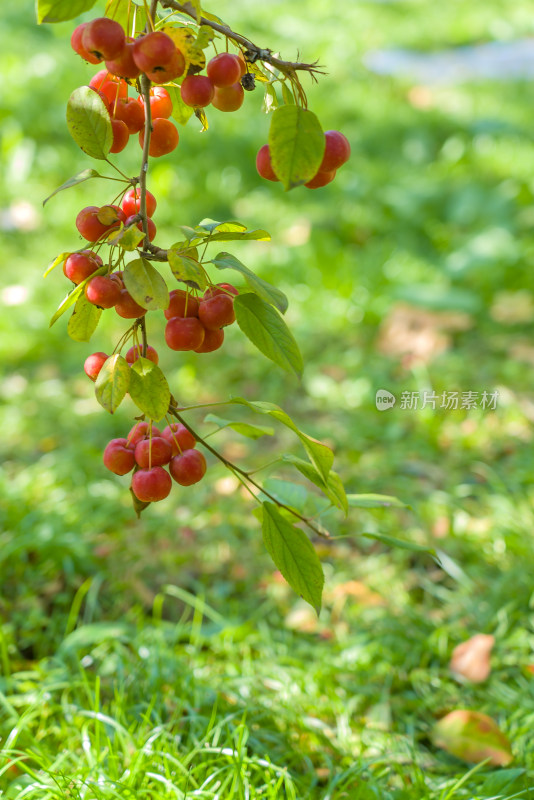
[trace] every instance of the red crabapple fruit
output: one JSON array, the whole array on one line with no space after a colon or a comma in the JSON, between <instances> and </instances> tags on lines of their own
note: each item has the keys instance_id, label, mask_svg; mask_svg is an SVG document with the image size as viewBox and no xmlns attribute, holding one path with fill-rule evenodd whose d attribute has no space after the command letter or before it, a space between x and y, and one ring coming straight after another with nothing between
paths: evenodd
<instances>
[{"instance_id":1,"label":"red crabapple fruit","mask_svg":"<svg viewBox=\"0 0 534 800\"><path fill-rule=\"evenodd\" d=\"M347 138L339 131L332 130L325 132L325 138L326 142L324 156L318 171L321 172L330 172L339 168L349 160L351 152L350 144Z\"/></svg>"},{"instance_id":2,"label":"red crabapple fruit","mask_svg":"<svg viewBox=\"0 0 534 800\"><path fill-rule=\"evenodd\" d=\"M129 446L126 439L122 438L118 438L110 441L106 447L103 454L103 460L106 467L112 472L118 475L124 475L131 471L135 465L135 457L133 449Z\"/></svg>"},{"instance_id":3,"label":"red crabapple fruit","mask_svg":"<svg viewBox=\"0 0 534 800\"><path fill-rule=\"evenodd\" d=\"M168 321L174 317L198 317L198 312L199 304L197 298L183 290L177 289L170 291L169 296L170 300L169 305L164 312L165 317Z\"/></svg>"},{"instance_id":4,"label":"red crabapple fruit","mask_svg":"<svg viewBox=\"0 0 534 800\"><path fill-rule=\"evenodd\" d=\"M126 361L131 365L136 361L142 356L142 347L139 345L133 345L127 352L125 356ZM146 358L152 361L153 363L158 364L159 360L159 357L156 350L151 346L147 344L146 354Z\"/></svg>"},{"instance_id":5,"label":"red crabapple fruit","mask_svg":"<svg viewBox=\"0 0 534 800\"><path fill-rule=\"evenodd\" d=\"M266 179L274 182L279 180L273 169L271 161L269 145L267 144L262 146L258 152L256 159L256 167L260 176Z\"/></svg>"},{"instance_id":6,"label":"red crabapple fruit","mask_svg":"<svg viewBox=\"0 0 534 800\"><path fill-rule=\"evenodd\" d=\"M125 122L119 119L111 119L111 123L113 136L112 144L110 150L111 153L118 153L125 149L128 143L130 134L129 130Z\"/></svg>"},{"instance_id":7,"label":"red crabapple fruit","mask_svg":"<svg viewBox=\"0 0 534 800\"><path fill-rule=\"evenodd\" d=\"M159 118L168 118L172 115L173 105L169 92L163 86L153 86L150 90L150 106L152 119ZM139 94L137 101L144 110L144 96Z\"/></svg>"},{"instance_id":8,"label":"red crabapple fruit","mask_svg":"<svg viewBox=\"0 0 534 800\"><path fill-rule=\"evenodd\" d=\"M310 189L315 189L323 187L333 181L336 175L336 169L328 172L319 171L312 179L305 184L306 187Z\"/></svg>"},{"instance_id":9,"label":"red crabapple fruit","mask_svg":"<svg viewBox=\"0 0 534 800\"><path fill-rule=\"evenodd\" d=\"M135 448L135 445L141 440L150 436L150 423L145 421L140 421L133 426L128 435L128 440L129 446ZM161 434L158 428L153 425L152 428L152 436L160 436Z\"/></svg>"},{"instance_id":10,"label":"red crabapple fruit","mask_svg":"<svg viewBox=\"0 0 534 800\"><path fill-rule=\"evenodd\" d=\"M102 261L99 256L91 251L81 251L83 252L72 253L65 261L63 267L63 271L66 277L70 279L74 284L79 284L91 275L102 265Z\"/></svg>"},{"instance_id":11,"label":"red crabapple fruit","mask_svg":"<svg viewBox=\"0 0 534 800\"><path fill-rule=\"evenodd\" d=\"M156 466L149 469L140 469L132 475L132 490L136 497L142 502L156 502L165 499L170 493L172 486L172 481L168 472L162 466Z\"/></svg>"},{"instance_id":12,"label":"red crabapple fruit","mask_svg":"<svg viewBox=\"0 0 534 800\"><path fill-rule=\"evenodd\" d=\"M92 381L96 381L97 378L103 365L108 358L107 354L103 352L96 352L87 357L84 363L84 370L86 374Z\"/></svg>"},{"instance_id":13,"label":"red crabapple fruit","mask_svg":"<svg viewBox=\"0 0 534 800\"><path fill-rule=\"evenodd\" d=\"M114 305L115 309L119 316L126 319L134 319L142 317L147 313L147 309L139 305L125 288L120 290L120 296Z\"/></svg>"},{"instance_id":14,"label":"red crabapple fruit","mask_svg":"<svg viewBox=\"0 0 534 800\"><path fill-rule=\"evenodd\" d=\"M140 210L140 198L141 192L140 188L134 188L132 187L125 192L121 205L123 210L127 217L137 214ZM157 207L157 201L153 194L147 190L146 195L146 208L148 217L152 217Z\"/></svg>"},{"instance_id":15,"label":"red crabapple fruit","mask_svg":"<svg viewBox=\"0 0 534 800\"><path fill-rule=\"evenodd\" d=\"M184 450L181 454L173 457L170 462L169 467L170 472L175 481L181 485L186 486L192 485L200 481L205 474L207 467L205 457L197 449Z\"/></svg>"},{"instance_id":16,"label":"red crabapple fruit","mask_svg":"<svg viewBox=\"0 0 534 800\"><path fill-rule=\"evenodd\" d=\"M143 107L138 104L134 99L119 98L112 111L114 118L125 123L130 134L138 133L143 127L145 122L145 116Z\"/></svg>"},{"instance_id":17,"label":"red crabapple fruit","mask_svg":"<svg viewBox=\"0 0 534 800\"><path fill-rule=\"evenodd\" d=\"M213 99L215 89L209 78L205 76L193 75L188 75L183 81L181 85L181 96L184 103L189 106L196 108L200 108L208 106Z\"/></svg>"},{"instance_id":18,"label":"red crabapple fruit","mask_svg":"<svg viewBox=\"0 0 534 800\"><path fill-rule=\"evenodd\" d=\"M117 58L123 49L126 42L126 37L122 26L118 23L106 17L101 17L93 20L87 24L82 33L81 42L84 48L92 55L100 61L105 60L111 60Z\"/></svg>"},{"instance_id":19,"label":"red crabapple fruit","mask_svg":"<svg viewBox=\"0 0 534 800\"><path fill-rule=\"evenodd\" d=\"M163 437L154 436L150 439L144 439L138 442L135 447L135 461L140 467L145 468L152 466L162 466L170 462L172 455L172 447L169 441Z\"/></svg>"},{"instance_id":20,"label":"red crabapple fruit","mask_svg":"<svg viewBox=\"0 0 534 800\"><path fill-rule=\"evenodd\" d=\"M172 449L172 455L175 456L183 451L196 448L196 438L187 429L183 424L176 422L165 428L161 435L171 443Z\"/></svg>"},{"instance_id":21,"label":"red crabapple fruit","mask_svg":"<svg viewBox=\"0 0 534 800\"><path fill-rule=\"evenodd\" d=\"M225 294L218 294L200 302L199 307L199 319L204 327L209 330L216 330L231 324L235 321L235 315L232 298Z\"/></svg>"},{"instance_id":22,"label":"red crabapple fruit","mask_svg":"<svg viewBox=\"0 0 534 800\"><path fill-rule=\"evenodd\" d=\"M168 321L165 330L165 339L169 348L176 351L185 351L194 350L201 346L204 340L205 334L205 329L201 322L195 317L187 318L174 317Z\"/></svg>"},{"instance_id":23,"label":"red crabapple fruit","mask_svg":"<svg viewBox=\"0 0 534 800\"><path fill-rule=\"evenodd\" d=\"M115 281L106 276L96 276L87 283L85 290L85 295L88 301L97 306L105 309L113 307L120 300L121 290Z\"/></svg>"},{"instance_id":24,"label":"red crabapple fruit","mask_svg":"<svg viewBox=\"0 0 534 800\"><path fill-rule=\"evenodd\" d=\"M195 352L200 353L207 353L216 351L222 346L224 339L224 330L220 329L212 330L206 329L204 340L201 346L195 349Z\"/></svg>"},{"instance_id":25,"label":"red crabapple fruit","mask_svg":"<svg viewBox=\"0 0 534 800\"><path fill-rule=\"evenodd\" d=\"M210 60L207 66L207 76L215 87L228 87L234 84L240 80L242 70L238 56L230 53L221 53Z\"/></svg>"},{"instance_id":26,"label":"red crabapple fruit","mask_svg":"<svg viewBox=\"0 0 534 800\"><path fill-rule=\"evenodd\" d=\"M153 157L158 157L171 153L176 147L179 140L179 134L177 128L170 120L162 118L157 118L153 120L152 133L149 146L149 155ZM144 147L144 129L139 132L139 140L141 147Z\"/></svg>"},{"instance_id":27,"label":"red crabapple fruit","mask_svg":"<svg viewBox=\"0 0 534 800\"><path fill-rule=\"evenodd\" d=\"M243 103L244 97L244 90L240 83L236 82L230 86L215 89L212 105L219 110L225 112L233 112L239 109Z\"/></svg>"}]
</instances>

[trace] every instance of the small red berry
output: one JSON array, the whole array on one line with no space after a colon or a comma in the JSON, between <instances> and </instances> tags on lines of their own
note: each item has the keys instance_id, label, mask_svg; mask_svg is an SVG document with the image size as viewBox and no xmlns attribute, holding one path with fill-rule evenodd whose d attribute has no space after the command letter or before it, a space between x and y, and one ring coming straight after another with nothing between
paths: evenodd
<instances>
[{"instance_id":1,"label":"small red berry","mask_svg":"<svg viewBox=\"0 0 534 800\"><path fill-rule=\"evenodd\" d=\"M241 77L241 66L239 62L238 56L230 53L222 53L209 60L207 67L207 76L215 87L228 87L238 82Z\"/></svg>"},{"instance_id":2,"label":"small red berry","mask_svg":"<svg viewBox=\"0 0 534 800\"><path fill-rule=\"evenodd\" d=\"M181 96L184 103L189 106L199 108L208 106L213 100L215 88L208 77L196 75L189 75L183 81L181 85Z\"/></svg>"},{"instance_id":3,"label":"small red berry","mask_svg":"<svg viewBox=\"0 0 534 800\"><path fill-rule=\"evenodd\" d=\"M351 152L350 144L347 138L339 131L332 130L325 132L325 149L324 156L318 171L321 172L330 172L339 168L349 160Z\"/></svg>"},{"instance_id":4,"label":"small red berry","mask_svg":"<svg viewBox=\"0 0 534 800\"><path fill-rule=\"evenodd\" d=\"M84 370L86 374L92 381L96 381L97 378L103 365L108 358L107 354L103 352L96 352L87 357L84 363Z\"/></svg>"},{"instance_id":5,"label":"small red berry","mask_svg":"<svg viewBox=\"0 0 534 800\"><path fill-rule=\"evenodd\" d=\"M106 17L101 17L93 20L87 24L82 33L81 42L84 48L91 54L101 62L103 59L110 60L117 58L120 54L126 43L126 37L123 29L120 24Z\"/></svg>"},{"instance_id":6,"label":"small red berry","mask_svg":"<svg viewBox=\"0 0 534 800\"><path fill-rule=\"evenodd\" d=\"M120 295L114 306L116 311L122 318L129 319L134 319L142 317L147 313L147 309L139 305L125 288L120 290Z\"/></svg>"},{"instance_id":7,"label":"small red berry","mask_svg":"<svg viewBox=\"0 0 534 800\"><path fill-rule=\"evenodd\" d=\"M205 474L207 467L205 457L197 450L190 449L184 451L180 454L173 457L170 462L169 469L173 479L181 485L186 486L192 485L200 481Z\"/></svg>"},{"instance_id":8,"label":"small red berry","mask_svg":"<svg viewBox=\"0 0 534 800\"><path fill-rule=\"evenodd\" d=\"M203 326L209 330L216 330L231 324L235 321L235 315L232 298L228 295L224 294L219 294L201 301L199 305L199 318Z\"/></svg>"},{"instance_id":9,"label":"small red berry","mask_svg":"<svg viewBox=\"0 0 534 800\"><path fill-rule=\"evenodd\" d=\"M139 345L133 345L127 352L125 356L126 361L130 364L132 364L139 359L138 358L142 356L142 347ZM153 362L153 363L158 364L159 361L159 357L156 350L151 346L147 345L146 353L145 357Z\"/></svg>"},{"instance_id":10,"label":"small red berry","mask_svg":"<svg viewBox=\"0 0 534 800\"><path fill-rule=\"evenodd\" d=\"M183 424L177 422L172 424L164 429L161 435L171 443L173 456L178 454L185 450L194 449L196 445L196 438L187 429Z\"/></svg>"},{"instance_id":11,"label":"small red berry","mask_svg":"<svg viewBox=\"0 0 534 800\"><path fill-rule=\"evenodd\" d=\"M212 330L206 329L204 340L201 346L195 349L195 352L200 353L207 353L216 351L222 346L224 339L224 330L220 329Z\"/></svg>"},{"instance_id":12,"label":"small red berry","mask_svg":"<svg viewBox=\"0 0 534 800\"><path fill-rule=\"evenodd\" d=\"M113 280L106 276L96 276L87 283L85 289L85 295L88 301L97 306L106 309L115 306L120 297L121 291L117 283Z\"/></svg>"},{"instance_id":13,"label":"small red berry","mask_svg":"<svg viewBox=\"0 0 534 800\"><path fill-rule=\"evenodd\" d=\"M153 121L152 130L152 135L150 139L149 150L149 155L153 157L158 157L171 153L176 147L179 140L179 134L177 128L169 119L157 118ZM145 134L144 129L139 132L139 141L142 149L144 145Z\"/></svg>"},{"instance_id":14,"label":"small red berry","mask_svg":"<svg viewBox=\"0 0 534 800\"><path fill-rule=\"evenodd\" d=\"M162 500L168 496L172 487L172 481L168 472L162 466L156 466L149 469L140 469L132 475L132 491L139 500L143 502L156 502Z\"/></svg>"},{"instance_id":15,"label":"small red berry","mask_svg":"<svg viewBox=\"0 0 534 800\"><path fill-rule=\"evenodd\" d=\"M140 210L140 199L141 191L139 187L135 188L128 189L124 195L121 205L124 212L127 217L137 214ZM148 217L152 217L157 207L157 201L153 194L147 190L146 195L146 208Z\"/></svg>"},{"instance_id":16,"label":"small red berry","mask_svg":"<svg viewBox=\"0 0 534 800\"><path fill-rule=\"evenodd\" d=\"M205 334L205 329L201 322L195 317L187 318L174 317L168 321L165 330L165 339L167 344L170 349L178 351L185 351L194 350L201 346L203 342Z\"/></svg>"},{"instance_id":17,"label":"small red berry","mask_svg":"<svg viewBox=\"0 0 534 800\"><path fill-rule=\"evenodd\" d=\"M272 167L269 147L267 144L262 146L258 152L256 159L256 167L260 176L266 179L275 182L280 180L276 175Z\"/></svg>"},{"instance_id":18,"label":"small red berry","mask_svg":"<svg viewBox=\"0 0 534 800\"><path fill-rule=\"evenodd\" d=\"M103 460L106 467L112 472L118 475L124 475L131 471L135 465L135 460L134 451L129 447L126 439L122 438L118 438L110 441L106 447L103 454Z\"/></svg>"},{"instance_id":19,"label":"small red berry","mask_svg":"<svg viewBox=\"0 0 534 800\"><path fill-rule=\"evenodd\" d=\"M331 170L333 171L325 172L319 171L312 179L305 184L306 187L310 189L315 189L323 187L333 181L336 175L336 170Z\"/></svg>"},{"instance_id":20,"label":"small red berry","mask_svg":"<svg viewBox=\"0 0 534 800\"><path fill-rule=\"evenodd\" d=\"M169 295L170 300L169 305L164 312L165 317L168 321L174 317L198 317L198 312L199 304L196 297L184 290L177 289L171 291Z\"/></svg>"}]
</instances>

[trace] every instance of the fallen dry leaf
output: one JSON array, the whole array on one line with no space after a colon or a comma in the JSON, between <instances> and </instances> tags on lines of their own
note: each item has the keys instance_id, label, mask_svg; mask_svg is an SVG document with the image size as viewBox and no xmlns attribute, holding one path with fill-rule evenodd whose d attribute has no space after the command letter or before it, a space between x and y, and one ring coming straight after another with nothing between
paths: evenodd
<instances>
[{"instance_id":1,"label":"fallen dry leaf","mask_svg":"<svg viewBox=\"0 0 534 800\"><path fill-rule=\"evenodd\" d=\"M457 646L453 651L451 660L449 665L451 670L456 676L460 676L474 683L480 683L486 681L491 672L490 655L496 639L491 635L481 634L477 634L466 641Z\"/></svg>"},{"instance_id":2,"label":"fallen dry leaf","mask_svg":"<svg viewBox=\"0 0 534 800\"><path fill-rule=\"evenodd\" d=\"M483 713L467 710L454 710L437 722L432 731L432 738L435 746L443 749L455 756L470 763L478 763L489 758L489 763L494 766L507 766L513 759L510 743L493 719Z\"/></svg>"}]
</instances>

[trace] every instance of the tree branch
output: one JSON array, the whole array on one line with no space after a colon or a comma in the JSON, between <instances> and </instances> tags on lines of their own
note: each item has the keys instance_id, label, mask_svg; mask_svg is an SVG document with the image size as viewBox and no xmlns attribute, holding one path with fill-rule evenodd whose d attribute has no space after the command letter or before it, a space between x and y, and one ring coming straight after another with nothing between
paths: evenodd
<instances>
[{"instance_id":1,"label":"tree branch","mask_svg":"<svg viewBox=\"0 0 534 800\"><path fill-rule=\"evenodd\" d=\"M329 539L330 537L328 533L319 529L311 522L310 518L304 516L300 514L292 508L281 502L266 490L252 478L250 473L242 469L227 459L201 437L189 425L179 413L172 401L169 407L169 414L173 416L213 455L231 471L235 473L237 477L241 476L264 495L270 499L277 507L285 509L298 519L306 524L314 533L323 538Z\"/></svg>"},{"instance_id":2,"label":"tree branch","mask_svg":"<svg viewBox=\"0 0 534 800\"><path fill-rule=\"evenodd\" d=\"M302 62L295 62L285 61L273 55L270 49L261 48L245 37L225 25L201 16L198 24L209 26L245 49L245 55L250 64L259 60L270 64L290 79L296 79L296 71L307 71L316 81L316 74L326 74L315 62L311 64ZM197 21L197 15L192 5L188 2L182 3L175 0L161 0L161 7L169 8L186 15Z\"/></svg>"}]
</instances>

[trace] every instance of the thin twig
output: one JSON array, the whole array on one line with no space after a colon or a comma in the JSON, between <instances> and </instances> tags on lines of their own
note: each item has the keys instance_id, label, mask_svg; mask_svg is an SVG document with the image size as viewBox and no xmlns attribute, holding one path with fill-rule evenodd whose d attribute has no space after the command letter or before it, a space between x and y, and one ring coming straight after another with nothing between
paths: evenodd
<instances>
[{"instance_id":1,"label":"thin twig","mask_svg":"<svg viewBox=\"0 0 534 800\"><path fill-rule=\"evenodd\" d=\"M169 413L173 416L213 455L238 477L241 476L280 508L284 508L301 521L305 523L314 533L323 538L330 538L329 534L319 529L311 522L309 518L300 514L292 508L281 502L266 490L252 478L250 473L242 469L227 459L201 437L190 426L171 403L169 409Z\"/></svg>"}]
</instances>

